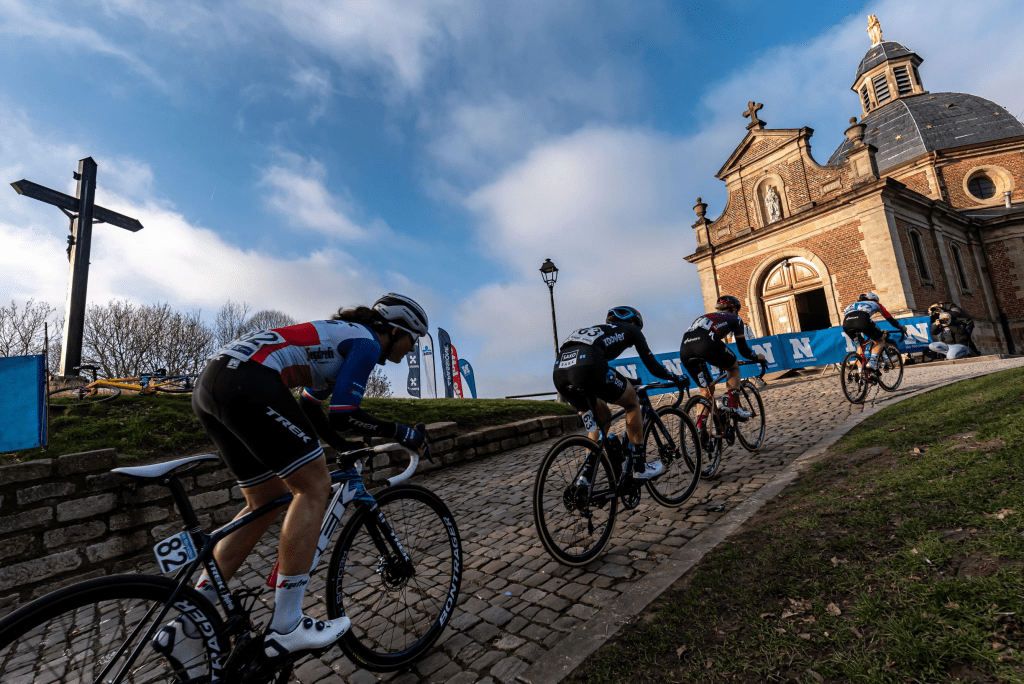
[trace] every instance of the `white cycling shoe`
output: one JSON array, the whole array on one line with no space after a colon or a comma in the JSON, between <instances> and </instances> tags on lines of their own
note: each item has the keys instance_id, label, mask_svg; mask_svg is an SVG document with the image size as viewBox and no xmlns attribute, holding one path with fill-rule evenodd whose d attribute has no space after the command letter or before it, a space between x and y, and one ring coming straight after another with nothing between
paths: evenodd
<instances>
[{"instance_id":1,"label":"white cycling shoe","mask_svg":"<svg viewBox=\"0 0 1024 684\"><path fill-rule=\"evenodd\" d=\"M647 462L643 471L633 473L634 479L641 480L648 480L657 477L662 474L664 469L661 461Z\"/></svg>"},{"instance_id":2,"label":"white cycling shoe","mask_svg":"<svg viewBox=\"0 0 1024 684\"><path fill-rule=\"evenodd\" d=\"M734 414L737 420L741 422L746 422L752 415L752 413L742 408L738 407L734 407L730 409Z\"/></svg>"},{"instance_id":3,"label":"white cycling shoe","mask_svg":"<svg viewBox=\"0 0 1024 684\"><path fill-rule=\"evenodd\" d=\"M292 631L284 634L268 629L264 637L264 653L269 658L275 658L301 651L326 649L340 638L350 628L350 618L342 617L327 621L318 620L304 615Z\"/></svg>"},{"instance_id":4,"label":"white cycling shoe","mask_svg":"<svg viewBox=\"0 0 1024 684\"><path fill-rule=\"evenodd\" d=\"M198 628L189 620L178 617L162 627L155 635L151 641L152 648L165 657L179 679L183 681L201 676L207 672L207 661L205 657L205 645Z\"/></svg>"}]
</instances>

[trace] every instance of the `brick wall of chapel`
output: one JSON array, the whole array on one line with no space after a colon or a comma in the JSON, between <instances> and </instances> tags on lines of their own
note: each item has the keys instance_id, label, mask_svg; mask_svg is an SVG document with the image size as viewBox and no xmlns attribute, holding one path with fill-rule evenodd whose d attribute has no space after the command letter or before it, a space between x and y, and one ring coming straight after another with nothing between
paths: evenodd
<instances>
[{"instance_id":1,"label":"brick wall of chapel","mask_svg":"<svg viewBox=\"0 0 1024 684\"><path fill-rule=\"evenodd\" d=\"M898 179L901 183L905 184L908 188L925 196L931 196L931 191L925 170L917 173Z\"/></svg>"},{"instance_id":2,"label":"brick wall of chapel","mask_svg":"<svg viewBox=\"0 0 1024 684\"><path fill-rule=\"evenodd\" d=\"M872 290L873 285L868 274L869 262L861 246L863 235L858 220L807 238L774 246L781 256L787 248L804 249L818 256L824 263L835 282L837 299L842 307L856 299L859 293ZM720 292L734 295L740 298L746 311L760 303L748 301L748 286L754 270L764 259L767 253L761 253L748 259L721 266L717 269Z\"/></svg>"},{"instance_id":3,"label":"brick wall of chapel","mask_svg":"<svg viewBox=\"0 0 1024 684\"><path fill-rule=\"evenodd\" d=\"M963 242L946 239L947 259L953 272L951 274L954 289L959 297L958 301L964 309L975 318L986 317L985 308L981 295L980 278L976 270L971 247ZM958 248L970 292L965 292L959 281L954 260L953 249L954 243Z\"/></svg>"},{"instance_id":4,"label":"brick wall of chapel","mask_svg":"<svg viewBox=\"0 0 1024 684\"><path fill-rule=\"evenodd\" d=\"M1015 186L1014 201L1019 202L1024 191L1024 151L1015 151L1010 153L980 157L974 157L939 167L947 193L949 203L957 208L968 208L977 207L981 204L974 198L965 193L963 187L963 179L971 170L981 166L995 166L1003 168L1013 177Z\"/></svg>"},{"instance_id":5,"label":"brick wall of chapel","mask_svg":"<svg viewBox=\"0 0 1024 684\"><path fill-rule=\"evenodd\" d=\"M929 230L897 218L896 223L913 296L917 311L925 310L931 303L951 300L946 284L934 237ZM921 237L920 244L926 260L926 269L931 278L930 284L926 284L921 278L916 256L910 240L910 228L915 228Z\"/></svg>"},{"instance_id":6,"label":"brick wall of chapel","mask_svg":"<svg viewBox=\"0 0 1024 684\"><path fill-rule=\"evenodd\" d=\"M1024 291L1022 287L1024 280L1021 272L1024 267L1024 238L1008 238L985 243L991 279L997 299L1009 319L1024 319ZM1018 339L1018 351L1022 348Z\"/></svg>"}]
</instances>

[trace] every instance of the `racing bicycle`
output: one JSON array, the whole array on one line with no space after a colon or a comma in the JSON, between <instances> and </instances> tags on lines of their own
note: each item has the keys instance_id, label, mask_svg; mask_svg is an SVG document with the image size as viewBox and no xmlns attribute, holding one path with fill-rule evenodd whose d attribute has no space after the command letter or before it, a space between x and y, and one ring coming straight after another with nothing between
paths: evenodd
<instances>
[{"instance_id":1,"label":"racing bicycle","mask_svg":"<svg viewBox=\"0 0 1024 684\"><path fill-rule=\"evenodd\" d=\"M90 373L91 381L78 375L65 381L65 386L48 392L49 399L48 404L51 409L63 410L73 406L111 401L117 398L123 390L129 390L144 395L160 392L167 393L190 393L193 389L196 375L167 375L166 369L158 369L154 373L136 377L114 378L97 378L98 367L94 365L85 365L74 368L77 371Z\"/></svg>"},{"instance_id":2,"label":"racing bicycle","mask_svg":"<svg viewBox=\"0 0 1024 684\"><path fill-rule=\"evenodd\" d=\"M219 457L205 454L149 465L113 469L142 483L167 486L185 522L185 530L153 546L159 571L175 575L113 575L81 582L44 596L0 620L0 668L5 684L60 681L117 683L184 682L260 684L287 683L296 660L315 653L307 651L269 660L263 653L261 630L251 617L259 589L229 590L211 554L218 541L292 499L289 493L208 533L203 532L180 478L194 468ZM329 619L348 615L352 625L337 644L359 666L376 671L396 670L417 661L435 644L451 617L460 592L462 572L461 542L454 518L442 500L426 488L402 483L414 473L420 457L413 451L407 469L387 482L388 486L372 496L363 488L360 472L363 459L392 445L344 453L338 460L354 466L332 472L332 498L322 523L312 575L339 528L341 532L326 569L326 612ZM174 618L186 621L185 633L203 639L198 656L177 670L152 646L155 632ZM193 575L205 566L214 584L224 616L194 588ZM348 503L355 509L343 528L340 523Z\"/></svg>"},{"instance_id":3,"label":"racing bicycle","mask_svg":"<svg viewBox=\"0 0 1024 684\"><path fill-rule=\"evenodd\" d=\"M609 432L608 427L626 414L621 410L600 426L599 443L584 435L571 435L556 442L542 460L536 477L533 500L535 524L543 546L553 558L568 566L584 566L601 553L611 538L620 499L625 509L634 509L641 501L641 481L635 479L625 444ZM690 498L698 484L701 465L701 451L694 424L679 407L683 391L689 386L668 382L635 386L642 412L645 455L662 460L664 470L661 475L646 481L646 487L653 499L663 506L678 507ZM646 390L677 387L680 394L671 406L653 408ZM589 397L589 411L583 414L583 424L588 431L595 430L594 399Z\"/></svg>"},{"instance_id":4,"label":"racing bicycle","mask_svg":"<svg viewBox=\"0 0 1024 684\"><path fill-rule=\"evenodd\" d=\"M713 400L713 388L729 376L725 370L710 382L711 401L701 394L694 394L686 403L683 410L695 425L705 457L701 477L712 479L719 476L723 449L727 445L732 446L737 438L747 451L752 452L759 450L764 441L766 426L763 402L759 391L751 379L742 379L739 390L739 407L752 414L746 421L741 421L731 408ZM739 361L740 365L761 365L761 372L754 378L762 383L767 366L756 361Z\"/></svg>"},{"instance_id":5,"label":"racing bicycle","mask_svg":"<svg viewBox=\"0 0 1024 684\"><path fill-rule=\"evenodd\" d=\"M905 333L898 330L883 332L883 347L876 362L876 372L872 373L866 365L865 346L873 343L860 332L855 333L852 339L857 348L845 356L840 367L840 376L843 392L849 402L855 404L863 402L870 386L876 384L884 390L891 392L899 387L903 378L904 367L902 355L896 344L889 340L889 336L894 333L905 339Z\"/></svg>"}]
</instances>

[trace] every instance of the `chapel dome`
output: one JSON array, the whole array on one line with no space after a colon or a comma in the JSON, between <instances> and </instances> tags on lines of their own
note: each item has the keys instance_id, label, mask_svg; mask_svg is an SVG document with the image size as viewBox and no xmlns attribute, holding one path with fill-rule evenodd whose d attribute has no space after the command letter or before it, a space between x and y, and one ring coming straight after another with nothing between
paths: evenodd
<instances>
[{"instance_id":1,"label":"chapel dome","mask_svg":"<svg viewBox=\"0 0 1024 684\"><path fill-rule=\"evenodd\" d=\"M911 55L917 58L917 62L922 61L918 55L901 44L894 41L885 41L871 46L860 63L854 79L854 83L858 82L862 75L882 63L897 58L902 58Z\"/></svg>"},{"instance_id":2,"label":"chapel dome","mask_svg":"<svg viewBox=\"0 0 1024 684\"><path fill-rule=\"evenodd\" d=\"M1024 125L1002 106L979 96L952 92L941 92L902 97L873 110L859 121L865 125L864 143L877 147L876 160L879 172L926 153L930 152L1024 136ZM826 166L836 166L846 162L845 156L854 143L847 139L831 155ZM893 42L880 45L898 45Z\"/></svg>"}]
</instances>

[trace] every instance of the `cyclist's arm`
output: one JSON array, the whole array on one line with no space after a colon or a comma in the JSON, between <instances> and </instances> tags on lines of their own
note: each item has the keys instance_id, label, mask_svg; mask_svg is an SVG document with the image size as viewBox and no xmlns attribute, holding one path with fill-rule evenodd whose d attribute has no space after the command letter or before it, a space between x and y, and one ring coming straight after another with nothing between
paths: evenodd
<instances>
[{"instance_id":1,"label":"cyclist's arm","mask_svg":"<svg viewBox=\"0 0 1024 684\"><path fill-rule=\"evenodd\" d=\"M744 358L751 361L758 361L760 360L754 352L750 348L746 341L745 332L741 321L739 330L733 332L737 349Z\"/></svg>"},{"instance_id":2,"label":"cyclist's arm","mask_svg":"<svg viewBox=\"0 0 1024 684\"><path fill-rule=\"evenodd\" d=\"M331 427L327 416L322 409L322 401L328 397L330 392L322 393L315 392L307 388L303 390L299 397L299 405L312 424L319 438L325 443L340 452L349 451L363 446L347 440ZM317 394L326 395L318 398Z\"/></svg>"},{"instance_id":3,"label":"cyclist's arm","mask_svg":"<svg viewBox=\"0 0 1024 684\"><path fill-rule=\"evenodd\" d=\"M649 372L656 377L663 380L673 381L676 380L676 376L669 372L663 365L659 363L651 350L642 333L639 333L634 344L640 358Z\"/></svg>"},{"instance_id":4,"label":"cyclist's arm","mask_svg":"<svg viewBox=\"0 0 1024 684\"><path fill-rule=\"evenodd\" d=\"M878 304L879 311L882 315L885 320L891 325L900 330L903 330L903 325L896 320L881 304Z\"/></svg>"}]
</instances>

